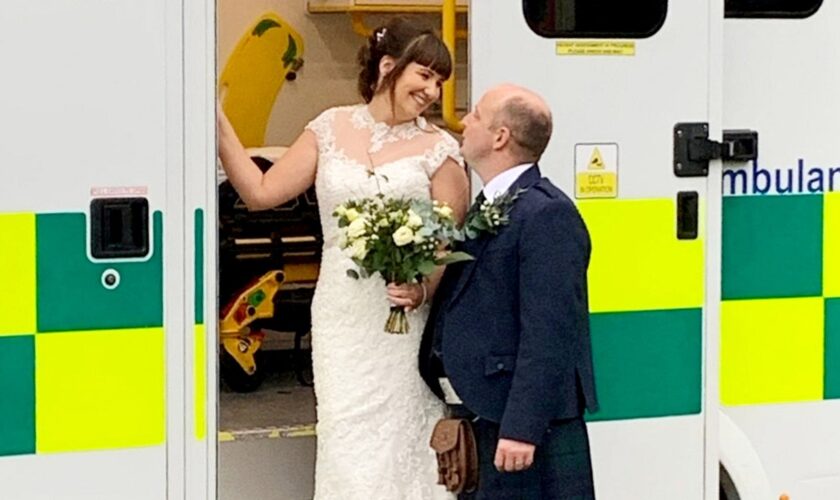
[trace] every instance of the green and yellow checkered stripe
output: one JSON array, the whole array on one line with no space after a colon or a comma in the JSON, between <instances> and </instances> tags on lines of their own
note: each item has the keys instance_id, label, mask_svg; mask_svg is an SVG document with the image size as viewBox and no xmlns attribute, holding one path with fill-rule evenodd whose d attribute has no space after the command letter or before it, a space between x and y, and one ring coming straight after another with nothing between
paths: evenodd
<instances>
[{"instance_id":1,"label":"green and yellow checkered stripe","mask_svg":"<svg viewBox=\"0 0 840 500\"><path fill-rule=\"evenodd\" d=\"M163 444L165 437L165 401L162 272L162 213L154 213L154 254L146 262L94 263L87 258L85 215L80 213L35 214L31 213L0 214L0 273L3 277L0 292L0 456L122 448ZM118 271L121 277L119 288L107 291L101 284L101 274L109 267Z\"/></svg>"},{"instance_id":2,"label":"green and yellow checkered stripe","mask_svg":"<svg viewBox=\"0 0 840 500\"><path fill-rule=\"evenodd\" d=\"M610 420L696 414L701 411L702 379L702 310L704 298L704 243L702 233L697 240L678 240L676 236L676 205L674 199L586 200L578 204L591 235L592 251L589 273L591 330L597 389L601 410L586 417L590 420Z\"/></svg>"},{"instance_id":3,"label":"green and yellow checkered stripe","mask_svg":"<svg viewBox=\"0 0 840 500\"><path fill-rule=\"evenodd\" d=\"M725 405L741 405L823 400L840 397L840 192L827 194L735 197L724 198L721 333L721 400Z\"/></svg>"},{"instance_id":4,"label":"green and yellow checkered stripe","mask_svg":"<svg viewBox=\"0 0 840 500\"><path fill-rule=\"evenodd\" d=\"M206 351L207 347L206 334L206 328L204 322L204 302L203 298L204 290L204 210L199 208L194 211L194 237L195 247L194 264L194 275L195 279L194 288L194 378L195 382L194 393L194 435L197 440L205 440L207 427L206 416L207 391L206 370Z\"/></svg>"}]
</instances>

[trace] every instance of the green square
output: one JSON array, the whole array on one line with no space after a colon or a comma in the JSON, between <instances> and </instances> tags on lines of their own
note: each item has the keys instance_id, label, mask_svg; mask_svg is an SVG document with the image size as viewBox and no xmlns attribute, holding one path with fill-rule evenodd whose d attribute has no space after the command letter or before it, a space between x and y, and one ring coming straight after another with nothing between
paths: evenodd
<instances>
[{"instance_id":1,"label":"green square","mask_svg":"<svg viewBox=\"0 0 840 500\"><path fill-rule=\"evenodd\" d=\"M105 329L160 327L163 321L162 270L162 214L156 211L153 216L154 245L152 257L145 261L119 261L93 262L87 257L86 218L82 213L60 214L42 214L37 216L37 318L38 332L74 331ZM108 268L119 272L119 285L110 291L102 283L103 274Z\"/></svg>"},{"instance_id":2,"label":"green square","mask_svg":"<svg viewBox=\"0 0 840 500\"><path fill-rule=\"evenodd\" d=\"M600 411L587 416L587 420L593 421L695 414L701 412L702 378L702 309L680 309L676 310L596 314L591 316L591 325L596 388L600 406Z\"/></svg>"},{"instance_id":3,"label":"green square","mask_svg":"<svg viewBox=\"0 0 840 500\"><path fill-rule=\"evenodd\" d=\"M0 456L28 454L35 453L35 362L34 335L26 336L0 337Z\"/></svg>"},{"instance_id":4,"label":"green square","mask_svg":"<svg viewBox=\"0 0 840 500\"><path fill-rule=\"evenodd\" d=\"M787 196L747 196L723 198L723 213L722 299L772 298L822 296L822 265L823 195L791 195Z\"/></svg>"},{"instance_id":5,"label":"green square","mask_svg":"<svg viewBox=\"0 0 840 500\"><path fill-rule=\"evenodd\" d=\"M204 324L204 305L203 301L204 291L204 283L203 279L204 269L204 231L203 227L204 215L204 210L199 208L195 210L194 219L195 228L194 233L195 258L194 263L194 269L195 287L194 291L195 323L199 325Z\"/></svg>"},{"instance_id":6,"label":"green square","mask_svg":"<svg viewBox=\"0 0 840 500\"><path fill-rule=\"evenodd\" d=\"M827 399L840 399L840 299L825 299L825 326L824 397Z\"/></svg>"}]
</instances>

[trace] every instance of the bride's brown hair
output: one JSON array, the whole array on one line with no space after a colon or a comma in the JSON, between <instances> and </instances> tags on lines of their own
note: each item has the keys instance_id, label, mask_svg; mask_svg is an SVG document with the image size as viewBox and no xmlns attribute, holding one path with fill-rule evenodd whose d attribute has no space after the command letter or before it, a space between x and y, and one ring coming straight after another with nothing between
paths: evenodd
<instances>
[{"instance_id":1,"label":"bride's brown hair","mask_svg":"<svg viewBox=\"0 0 840 500\"><path fill-rule=\"evenodd\" d=\"M413 62L429 68L445 80L449 78L452 72L452 61L449 51L440 39L432 30L419 27L403 18L397 17L373 31L366 44L361 47L358 53L358 61L361 67L358 79L358 89L365 102L369 103L375 94L388 89L393 104L395 83L409 64ZM391 56L395 61L395 67L383 77L382 85L377 87L380 76L379 65L383 56Z\"/></svg>"}]
</instances>

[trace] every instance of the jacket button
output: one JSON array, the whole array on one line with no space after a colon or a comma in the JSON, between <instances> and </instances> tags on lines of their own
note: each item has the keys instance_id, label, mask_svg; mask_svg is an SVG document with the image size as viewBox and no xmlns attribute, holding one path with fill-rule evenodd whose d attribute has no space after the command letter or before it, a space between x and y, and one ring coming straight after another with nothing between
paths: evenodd
<instances>
[{"instance_id":1,"label":"jacket button","mask_svg":"<svg viewBox=\"0 0 840 500\"><path fill-rule=\"evenodd\" d=\"M503 369L505 366L503 362L499 362L496 366L499 370Z\"/></svg>"}]
</instances>

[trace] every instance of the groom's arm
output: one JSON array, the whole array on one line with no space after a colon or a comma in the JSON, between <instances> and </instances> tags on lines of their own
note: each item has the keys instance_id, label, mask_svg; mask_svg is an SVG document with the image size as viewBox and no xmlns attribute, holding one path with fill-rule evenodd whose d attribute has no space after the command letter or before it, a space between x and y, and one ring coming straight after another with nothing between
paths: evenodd
<instances>
[{"instance_id":1,"label":"groom's arm","mask_svg":"<svg viewBox=\"0 0 840 500\"><path fill-rule=\"evenodd\" d=\"M539 445L551 419L555 418L566 397L576 397L576 339L580 332L575 331L580 307L586 307L583 301L588 257L588 237L574 205L566 199L544 199L544 205L524 221L519 244L519 276L520 340L515 371L500 429L500 437Z\"/></svg>"}]
</instances>

